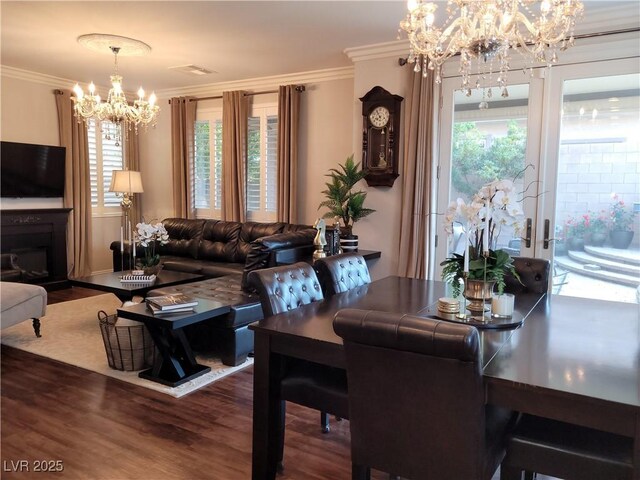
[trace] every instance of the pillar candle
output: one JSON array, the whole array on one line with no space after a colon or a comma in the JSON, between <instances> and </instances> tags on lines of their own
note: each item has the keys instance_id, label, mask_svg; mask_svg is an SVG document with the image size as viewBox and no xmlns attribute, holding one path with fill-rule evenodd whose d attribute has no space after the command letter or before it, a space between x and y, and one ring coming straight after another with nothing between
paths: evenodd
<instances>
[{"instance_id":1,"label":"pillar candle","mask_svg":"<svg viewBox=\"0 0 640 480\"><path fill-rule=\"evenodd\" d=\"M470 229L469 223L466 224L465 233L465 242L464 261L464 265L463 272L468 274L469 270L469 227Z\"/></svg>"},{"instance_id":2,"label":"pillar candle","mask_svg":"<svg viewBox=\"0 0 640 480\"><path fill-rule=\"evenodd\" d=\"M492 295L492 314L494 315L507 317L513 315L514 307L514 294L504 293L506 294Z\"/></svg>"}]
</instances>

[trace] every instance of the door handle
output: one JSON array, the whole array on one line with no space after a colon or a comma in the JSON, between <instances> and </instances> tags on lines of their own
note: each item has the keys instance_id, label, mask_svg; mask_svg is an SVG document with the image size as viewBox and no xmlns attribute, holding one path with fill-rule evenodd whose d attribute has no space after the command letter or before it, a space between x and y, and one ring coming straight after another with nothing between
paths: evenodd
<instances>
[{"instance_id":1,"label":"door handle","mask_svg":"<svg viewBox=\"0 0 640 480\"><path fill-rule=\"evenodd\" d=\"M530 248L531 246L532 226L532 220L531 218L527 218L526 222L526 226L525 235L526 233L525 240L525 244L526 248Z\"/></svg>"},{"instance_id":2,"label":"door handle","mask_svg":"<svg viewBox=\"0 0 640 480\"><path fill-rule=\"evenodd\" d=\"M550 241L549 236L550 225L550 221L549 219L545 219L544 224L544 230L543 245L543 249L548 249Z\"/></svg>"}]
</instances>

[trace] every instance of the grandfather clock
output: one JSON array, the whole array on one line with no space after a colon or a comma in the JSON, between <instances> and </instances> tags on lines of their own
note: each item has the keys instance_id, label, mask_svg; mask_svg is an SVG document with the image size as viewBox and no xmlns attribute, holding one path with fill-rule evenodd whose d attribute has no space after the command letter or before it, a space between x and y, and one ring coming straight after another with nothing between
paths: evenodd
<instances>
[{"instance_id":1,"label":"grandfather clock","mask_svg":"<svg viewBox=\"0 0 640 480\"><path fill-rule=\"evenodd\" d=\"M363 121L363 148L362 167L369 172L365 178L369 186L392 186L398 175L401 103L404 97L390 93L377 85L361 98Z\"/></svg>"}]
</instances>

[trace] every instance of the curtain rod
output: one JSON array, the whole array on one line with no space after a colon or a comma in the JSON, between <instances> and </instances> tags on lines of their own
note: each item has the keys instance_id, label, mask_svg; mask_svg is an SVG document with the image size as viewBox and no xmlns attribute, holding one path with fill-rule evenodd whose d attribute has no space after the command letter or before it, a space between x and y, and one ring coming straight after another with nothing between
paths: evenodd
<instances>
[{"instance_id":1,"label":"curtain rod","mask_svg":"<svg viewBox=\"0 0 640 480\"><path fill-rule=\"evenodd\" d=\"M270 91L252 92L246 92L243 96L253 96L258 95L278 93L278 90L268 90ZM216 99L221 99L223 98L222 94L217 96L213 96L194 98L190 98L189 101L196 101L194 102L200 101ZM304 92L306 89L305 85L296 85L295 90L299 92ZM171 98L167 103L171 104Z\"/></svg>"}]
</instances>

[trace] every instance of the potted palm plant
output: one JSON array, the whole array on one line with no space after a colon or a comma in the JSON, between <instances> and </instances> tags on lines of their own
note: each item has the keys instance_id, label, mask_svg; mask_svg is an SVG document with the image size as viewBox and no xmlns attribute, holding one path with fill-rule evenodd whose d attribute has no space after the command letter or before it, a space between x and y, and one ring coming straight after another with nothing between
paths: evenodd
<instances>
[{"instance_id":1,"label":"potted palm plant","mask_svg":"<svg viewBox=\"0 0 640 480\"><path fill-rule=\"evenodd\" d=\"M331 180L325 184L327 189L321 191L327 199L320 203L318 209L325 207L329 209L322 218L330 218L339 217L342 221L344 226L341 230L343 238L358 240L352 233L353 224L363 218L376 211L363 206L367 193L363 191L354 191L355 185L366 176L367 171L362 169L359 162L354 162L353 154L346 159L345 163L337 168L332 168L327 175Z\"/></svg>"}]
</instances>

